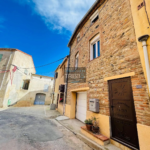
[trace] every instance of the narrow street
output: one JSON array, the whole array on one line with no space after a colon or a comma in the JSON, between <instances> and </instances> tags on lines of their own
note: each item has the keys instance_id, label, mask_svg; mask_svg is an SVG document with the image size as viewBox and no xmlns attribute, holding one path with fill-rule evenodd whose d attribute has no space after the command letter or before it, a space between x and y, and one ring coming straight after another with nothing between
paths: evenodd
<instances>
[{"instance_id":1,"label":"narrow street","mask_svg":"<svg viewBox=\"0 0 150 150\"><path fill-rule=\"evenodd\" d=\"M11 108L4 110L0 110L0 150L88 150L92 149L88 147L85 143L80 140L70 131L58 123L54 118L60 114L56 111L51 111L49 110L49 106L35 106L37 107Z\"/></svg>"}]
</instances>

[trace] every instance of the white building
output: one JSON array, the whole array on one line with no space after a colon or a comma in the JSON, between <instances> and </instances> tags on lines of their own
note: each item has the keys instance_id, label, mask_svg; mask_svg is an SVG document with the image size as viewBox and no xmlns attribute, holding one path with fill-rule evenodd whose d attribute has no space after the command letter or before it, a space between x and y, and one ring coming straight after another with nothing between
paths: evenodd
<instances>
[{"instance_id":1,"label":"white building","mask_svg":"<svg viewBox=\"0 0 150 150\"><path fill-rule=\"evenodd\" d=\"M50 104L51 102L51 94L53 87L53 78L39 75L36 75L36 70L35 70L33 61L32 56L29 55L21 51L16 49L12 49L0 48L0 107L6 107L10 105L13 105L21 101L28 101L31 105L34 104Z\"/></svg>"}]
</instances>

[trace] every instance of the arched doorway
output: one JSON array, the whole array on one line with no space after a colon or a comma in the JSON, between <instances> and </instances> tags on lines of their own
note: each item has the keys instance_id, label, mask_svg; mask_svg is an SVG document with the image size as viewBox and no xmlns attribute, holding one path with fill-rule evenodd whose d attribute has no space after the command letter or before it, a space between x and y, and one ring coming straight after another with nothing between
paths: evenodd
<instances>
[{"instance_id":1,"label":"arched doorway","mask_svg":"<svg viewBox=\"0 0 150 150\"><path fill-rule=\"evenodd\" d=\"M36 99L35 97L34 105L45 105L45 100L46 94L39 93L37 94L36 95Z\"/></svg>"}]
</instances>

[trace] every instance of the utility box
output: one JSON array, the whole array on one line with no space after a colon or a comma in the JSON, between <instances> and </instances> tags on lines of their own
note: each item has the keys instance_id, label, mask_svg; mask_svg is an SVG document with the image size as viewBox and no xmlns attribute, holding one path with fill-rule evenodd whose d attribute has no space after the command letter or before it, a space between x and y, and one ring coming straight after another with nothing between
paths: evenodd
<instances>
[{"instance_id":1,"label":"utility box","mask_svg":"<svg viewBox=\"0 0 150 150\"><path fill-rule=\"evenodd\" d=\"M99 111L99 99L90 99L89 102L89 109L90 111L98 113Z\"/></svg>"}]
</instances>

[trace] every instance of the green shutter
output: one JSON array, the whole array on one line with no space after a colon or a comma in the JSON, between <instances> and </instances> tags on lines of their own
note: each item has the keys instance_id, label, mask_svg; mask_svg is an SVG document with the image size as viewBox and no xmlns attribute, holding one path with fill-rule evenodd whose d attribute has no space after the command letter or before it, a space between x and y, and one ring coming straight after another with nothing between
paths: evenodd
<instances>
[{"instance_id":1,"label":"green shutter","mask_svg":"<svg viewBox=\"0 0 150 150\"><path fill-rule=\"evenodd\" d=\"M24 82L23 80L21 88L23 89L24 83Z\"/></svg>"},{"instance_id":2,"label":"green shutter","mask_svg":"<svg viewBox=\"0 0 150 150\"><path fill-rule=\"evenodd\" d=\"M0 62L2 60L3 54L0 54Z\"/></svg>"}]
</instances>

